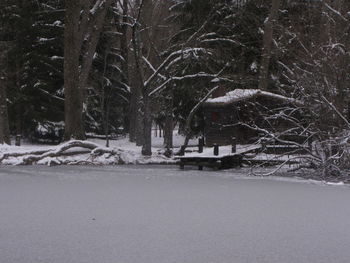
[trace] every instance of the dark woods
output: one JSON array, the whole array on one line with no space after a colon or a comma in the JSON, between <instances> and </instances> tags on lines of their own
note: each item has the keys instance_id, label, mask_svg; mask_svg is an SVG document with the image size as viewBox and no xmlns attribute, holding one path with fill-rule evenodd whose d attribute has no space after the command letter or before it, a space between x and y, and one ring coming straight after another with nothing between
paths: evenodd
<instances>
[{"instance_id":1,"label":"dark woods","mask_svg":"<svg viewBox=\"0 0 350 263\"><path fill-rule=\"evenodd\" d=\"M27 1L23 0L1 0L0 12L0 143L9 143L10 135L20 135L28 140L55 143L71 139L85 139L87 135L114 137L126 133L131 141L142 147L143 154L150 156L152 127L156 124L164 130L165 148L172 149L172 132L175 126L187 137L203 134L205 122L201 109L201 103L208 93L218 86L228 92L235 89L259 89L295 99L303 103L295 106L299 112L303 112L308 118L296 118L293 110L283 109L258 115L259 122L242 123L267 138L277 140L286 132L302 134L313 141L312 161L320 165L346 166L348 153L348 139L350 127L350 45L350 2L346 0L295 1L283 0L230 0L119 0L74 1L46 0ZM265 121L280 117L293 124L287 132L260 126L262 117ZM256 110L254 103L247 109L257 112L265 106L259 104Z\"/></svg>"}]
</instances>

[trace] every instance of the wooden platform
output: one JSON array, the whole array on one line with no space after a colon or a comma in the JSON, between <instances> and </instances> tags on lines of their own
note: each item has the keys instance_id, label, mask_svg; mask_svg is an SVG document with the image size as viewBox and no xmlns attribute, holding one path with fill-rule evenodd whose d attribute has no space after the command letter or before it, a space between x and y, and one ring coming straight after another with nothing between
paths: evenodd
<instances>
[{"instance_id":1,"label":"wooden platform","mask_svg":"<svg viewBox=\"0 0 350 263\"><path fill-rule=\"evenodd\" d=\"M255 165L270 166L274 166L282 164L293 165L300 163L298 156L302 157L306 153L305 150L299 149L297 147L288 145L268 145L264 146L258 145L237 145L236 153L231 153L230 147L222 146L217 157L213 153L213 148L205 148L203 153L194 152L186 153L185 156L177 157L181 170L186 166L197 166L200 171L205 167L211 168L215 170L226 169L238 167L245 165L251 166ZM289 160L287 160L283 157L294 157Z\"/></svg>"},{"instance_id":2,"label":"wooden platform","mask_svg":"<svg viewBox=\"0 0 350 263\"><path fill-rule=\"evenodd\" d=\"M253 146L239 148L238 146L236 153L230 153L224 152L216 156L215 157L213 153L211 154L208 153L209 151L212 152L212 148L203 153L191 153L184 156L178 157L180 168L183 169L186 165L191 166L198 166L198 169L201 170L205 167L208 167L217 170L223 169L227 169L241 166L243 160L244 154L254 152L262 148L258 145L251 145Z\"/></svg>"},{"instance_id":3,"label":"wooden platform","mask_svg":"<svg viewBox=\"0 0 350 263\"><path fill-rule=\"evenodd\" d=\"M241 154L237 154L235 155L226 156L214 157L216 156L210 157L180 157L180 169L184 169L185 165L199 166L198 167L198 169L202 171L203 167L208 167L212 168L216 170L221 169L226 169L240 166L241 165L243 156Z\"/></svg>"}]
</instances>

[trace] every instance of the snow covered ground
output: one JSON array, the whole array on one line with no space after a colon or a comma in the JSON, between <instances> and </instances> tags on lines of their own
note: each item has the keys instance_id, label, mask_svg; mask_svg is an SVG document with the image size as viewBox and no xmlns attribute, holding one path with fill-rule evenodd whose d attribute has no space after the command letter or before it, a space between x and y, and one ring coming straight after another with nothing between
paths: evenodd
<instances>
[{"instance_id":1,"label":"snow covered ground","mask_svg":"<svg viewBox=\"0 0 350 263\"><path fill-rule=\"evenodd\" d=\"M350 188L346 186L329 186L288 179L247 177L245 169L222 172L213 172L190 170L181 171L176 167L126 166L90 166L1 166L0 174L0 263L97 263L233 263L296 263L345 263L349 262L350 254L348 247L350 243Z\"/></svg>"},{"instance_id":2,"label":"snow covered ground","mask_svg":"<svg viewBox=\"0 0 350 263\"><path fill-rule=\"evenodd\" d=\"M152 157L146 157L141 155L141 148L134 143L130 143L127 137L116 140L111 140L109 149L117 150L117 155L112 155L108 153L101 155L95 156L90 153L81 154L68 156L64 155L56 157L48 157L36 162L38 164L49 165L66 163L75 164L86 163L104 165L110 165L123 163L124 164L175 163L175 160L167 158L164 155L163 137L152 137ZM16 165L25 163L23 159L29 157L25 155L21 156L11 156L6 158L2 158L5 154L24 153L28 153L27 155L34 151L46 151L44 150L58 151L64 144L55 146L51 145L43 145L24 143L20 146L14 146L14 142L11 146L7 145L0 145L0 163L7 165ZM174 152L177 152L184 140L183 136L179 135L177 131L174 131L173 139L174 143ZM99 139L89 139L88 142L95 143L99 148L104 148L106 143L105 140ZM69 149L68 152L80 151L84 149L77 147L73 149ZM189 145L194 145L198 142L194 139L189 141Z\"/></svg>"}]
</instances>

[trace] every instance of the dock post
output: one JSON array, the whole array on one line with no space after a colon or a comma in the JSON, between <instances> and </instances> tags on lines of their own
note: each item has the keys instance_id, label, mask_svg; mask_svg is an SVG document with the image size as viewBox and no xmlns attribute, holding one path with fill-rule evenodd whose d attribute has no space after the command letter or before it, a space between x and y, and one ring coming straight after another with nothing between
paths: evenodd
<instances>
[{"instance_id":1,"label":"dock post","mask_svg":"<svg viewBox=\"0 0 350 263\"><path fill-rule=\"evenodd\" d=\"M180 156L184 156L185 155L185 151L186 147L185 146L181 146L180 149L179 154Z\"/></svg>"},{"instance_id":2,"label":"dock post","mask_svg":"<svg viewBox=\"0 0 350 263\"><path fill-rule=\"evenodd\" d=\"M15 146L21 146L21 135L16 135L15 140Z\"/></svg>"},{"instance_id":3,"label":"dock post","mask_svg":"<svg viewBox=\"0 0 350 263\"><path fill-rule=\"evenodd\" d=\"M236 153L236 139L237 138L233 137L231 139L231 144L232 148L231 149L231 153Z\"/></svg>"},{"instance_id":4,"label":"dock post","mask_svg":"<svg viewBox=\"0 0 350 263\"><path fill-rule=\"evenodd\" d=\"M181 159L180 158L179 165L181 170L184 170L185 166L185 161L184 161Z\"/></svg>"},{"instance_id":5,"label":"dock post","mask_svg":"<svg viewBox=\"0 0 350 263\"><path fill-rule=\"evenodd\" d=\"M214 150L213 148L214 153L213 151L214 155L214 156L218 156L219 154L219 146L216 144L214 144Z\"/></svg>"},{"instance_id":6,"label":"dock post","mask_svg":"<svg viewBox=\"0 0 350 263\"><path fill-rule=\"evenodd\" d=\"M261 143L263 151L267 150L266 149L267 144L267 140L264 138L262 138L261 141Z\"/></svg>"},{"instance_id":7,"label":"dock post","mask_svg":"<svg viewBox=\"0 0 350 263\"><path fill-rule=\"evenodd\" d=\"M198 153L203 153L204 139L203 137L202 137L198 139Z\"/></svg>"}]
</instances>

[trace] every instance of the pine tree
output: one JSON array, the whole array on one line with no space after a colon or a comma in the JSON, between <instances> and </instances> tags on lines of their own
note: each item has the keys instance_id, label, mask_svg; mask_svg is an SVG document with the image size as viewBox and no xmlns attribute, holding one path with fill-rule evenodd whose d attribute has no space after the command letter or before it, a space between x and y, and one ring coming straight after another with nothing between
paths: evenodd
<instances>
[{"instance_id":1,"label":"pine tree","mask_svg":"<svg viewBox=\"0 0 350 263\"><path fill-rule=\"evenodd\" d=\"M107 19L111 23L106 23L103 29L101 36L93 61L92 69L89 81L91 88L88 88L88 107L86 116L87 128L90 131L101 134L120 133L120 127L124 127L125 108L128 108L129 96L129 85L124 82L128 80L123 71L124 59L122 53L120 41L120 33L121 15L118 9L110 9Z\"/></svg>"},{"instance_id":2,"label":"pine tree","mask_svg":"<svg viewBox=\"0 0 350 263\"><path fill-rule=\"evenodd\" d=\"M10 25L8 20L8 16L10 9L10 2L7 1L0 4L0 21L0 144L4 144L2 143L11 144L10 137L7 101L8 97L7 96L7 89L8 67L8 52L11 47L12 41L11 43L10 29L9 30Z\"/></svg>"},{"instance_id":3,"label":"pine tree","mask_svg":"<svg viewBox=\"0 0 350 263\"><path fill-rule=\"evenodd\" d=\"M62 9L62 1L27 1L14 0L5 2L6 8L2 9L2 20L9 24L5 31L6 38L11 41L11 48L8 57L8 95L10 103L9 107L11 131L28 137L41 136L43 131L46 136L54 135L58 139L57 129L55 131L55 124L63 118L62 77L63 64L62 27L63 14Z\"/></svg>"}]
</instances>

